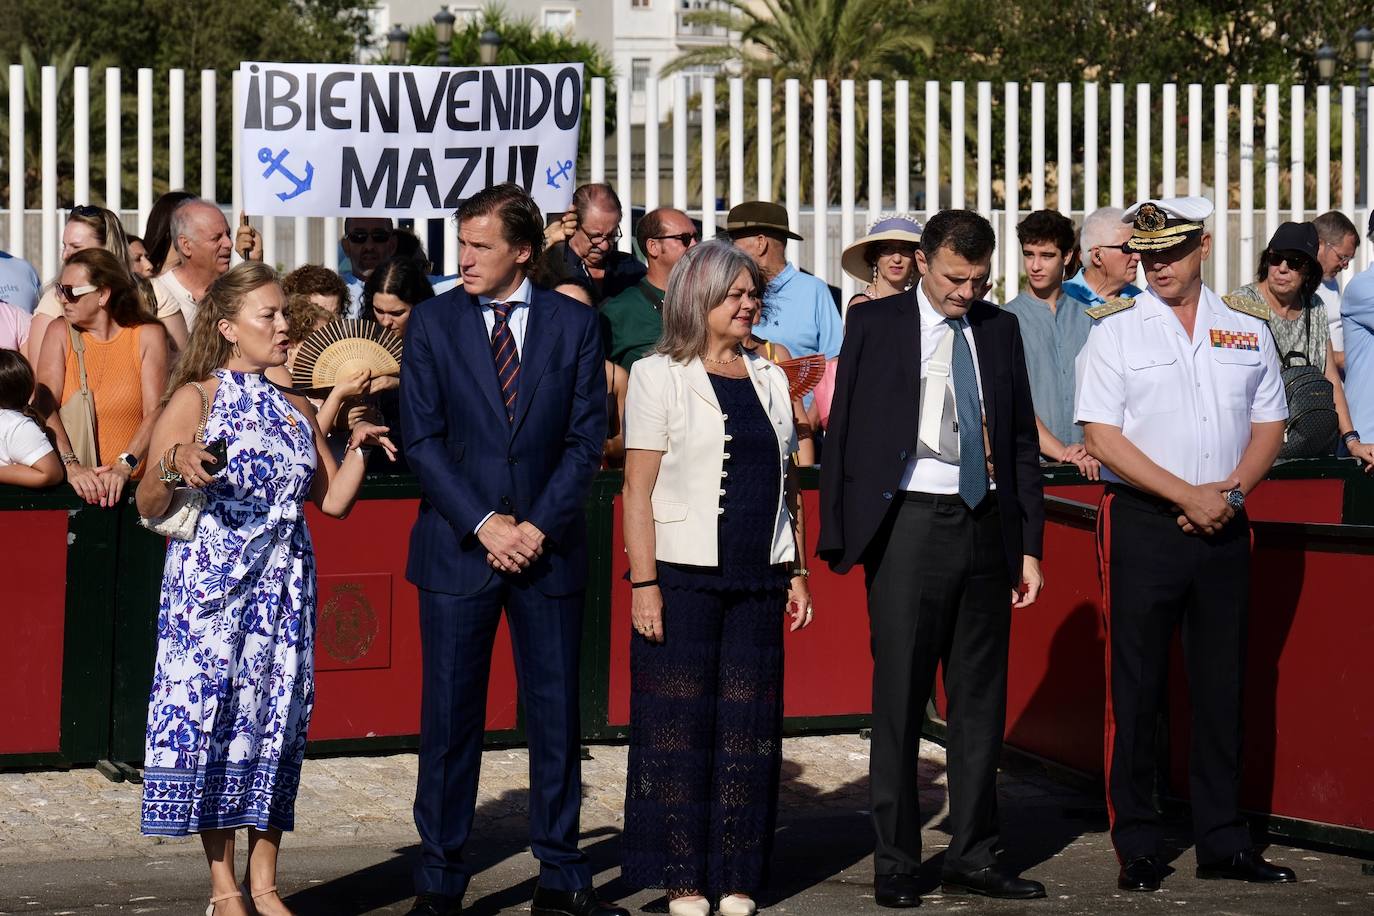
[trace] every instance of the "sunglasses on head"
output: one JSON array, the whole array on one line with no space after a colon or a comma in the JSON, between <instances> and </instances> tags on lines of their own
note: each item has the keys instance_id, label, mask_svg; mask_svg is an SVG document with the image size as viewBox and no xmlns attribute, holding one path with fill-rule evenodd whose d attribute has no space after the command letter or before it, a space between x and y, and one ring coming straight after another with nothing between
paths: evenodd
<instances>
[{"instance_id":1,"label":"sunglasses on head","mask_svg":"<svg viewBox=\"0 0 1374 916\"><path fill-rule=\"evenodd\" d=\"M684 248L699 240L695 231L675 234L656 236L650 238L654 240L677 240Z\"/></svg>"},{"instance_id":2,"label":"sunglasses on head","mask_svg":"<svg viewBox=\"0 0 1374 916\"><path fill-rule=\"evenodd\" d=\"M375 228L371 230L361 229L357 229L350 232L347 237L349 241L355 244L362 244L370 240L377 243L384 243L391 238L393 230L382 228Z\"/></svg>"},{"instance_id":3,"label":"sunglasses on head","mask_svg":"<svg viewBox=\"0 0 1374 916\"><path fill-rule=\"evenodd\" d=\"M93 217L103 217L103 209L92 205L79 205L74 207L69 211L71 216L86 218Z\"/></svg>"},{"instance_id":4,"label":"sunglasses on head","mask_svg":"<svg viewBox=\"0 0 1374 916\"><path fill-rule=\"evenodd\" d=\"M96 291L99 287L92 285L73 286L59 283L55 287L58 297L63 301L69 303L73 303L78 299L92 292Z\"/></svg>"}]
</instances>

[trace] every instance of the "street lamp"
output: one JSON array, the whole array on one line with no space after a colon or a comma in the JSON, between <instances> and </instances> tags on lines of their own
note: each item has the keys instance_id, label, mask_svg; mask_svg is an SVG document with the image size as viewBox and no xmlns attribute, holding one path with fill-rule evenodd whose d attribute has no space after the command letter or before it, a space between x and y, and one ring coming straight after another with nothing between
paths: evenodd
<instances>
[{"instance_id":1,"label":"street lamp","mask_svg":"<svg viewBox=\"0 0 1374 916\"><path fill-rule=\"evenodd\" d=\"M388 50L388 60L395 65L404 64L407 54L409 33L399 25L395 25L386 35Z\"/></svg>"},{"instance_id":2,"label":"street lamp","mask_svg":"<svg viewBox=\"0 0 1374 916\"><path fill-rule=\"evenodd\" d=\"M1337 53L1331 46L1324 44L1316 53L1315 57L1319 77L1323 83L1328 83L1334 78L1337 60Z\"/></svg>"},{"instance_id":3,"label":"street lamp","mask_svg":"<svg viewBox=\"0 0 1374 916\"><path fill-rule=\"evenodd\" d=\"M450 12L447 5L443 5L433 17L437 55L437 62L439 66L448 66L450 62L451 45L456 18L454 14Z\"/></svg>"},{"instance_id":4,"label":"street lamp","mask_svg":"<svg viewBox=\"0 0 1374 916\"><path fill-rule=\"evenodd\" d=\"M1360 86L1357 102L1358 158L1359 167L1358 196L1358 206L1365 207L1368 198L1367 179L1367 156L1368 118L1367 101L1371 50L1374 50L1374 33L1367 28L1362 27L1353 34L1353 43L1360 80Z\"/></svg>"},{"instance_id":5,"label":"street lamp","mask_svg":"<svg viewBox=\"0 0 1374 916\"><path fill-rule=\"evenodd\" d=\"M494 29L488 28L481 35L479 39L479 58L482 65L491 66L495 64L503 38Z\"/></svg>"}]
</instances>

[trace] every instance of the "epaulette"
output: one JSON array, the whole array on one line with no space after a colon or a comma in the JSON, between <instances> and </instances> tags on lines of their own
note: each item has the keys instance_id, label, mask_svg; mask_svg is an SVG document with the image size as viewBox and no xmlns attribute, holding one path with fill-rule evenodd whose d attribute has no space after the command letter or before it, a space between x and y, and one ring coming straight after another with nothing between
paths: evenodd
<instances>
[{"instance_id":1,"label":"epaulette","mask_svg":"<svg viewBox=\"0 0 1374 916\"><path fill-rule=\"evenodd\" d=\"M1268 320L1270 316L1270 311L1267 304L1255 301L1245 297L1233 294L1228 294L1221 297L1225 305L1233 310L1264 321Z\"/></svg>"},{"instance_id":2,"label":"epaulette","mask_svg":"<svg viewBox=\"0 0 1374 916\"><path fill-rule=\"evenodd\" d=\"M1135 297L1118 297L1086 309L1085 313L1092 319L1097 320L1132 308L1135 304Z\"/></svg>"}]
</instances>

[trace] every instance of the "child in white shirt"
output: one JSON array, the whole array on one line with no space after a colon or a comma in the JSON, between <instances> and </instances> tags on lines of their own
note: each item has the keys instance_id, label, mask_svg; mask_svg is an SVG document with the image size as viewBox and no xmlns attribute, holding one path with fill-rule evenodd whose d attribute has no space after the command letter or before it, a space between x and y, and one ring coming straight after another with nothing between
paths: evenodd
<instances>
[{"instance_id":1,"label":"child in white shirt","mask_svg":"<svg viewBox=\"0 0 1374 916\"><path fill-rule=\"evenodd\" d=\"M34 374L27 360L16 350L0 349L0 483L35 488L54 486L64 479L63 468L45 432L41 421L29 405L34 389Z\"/></svg>"}]
</instances>

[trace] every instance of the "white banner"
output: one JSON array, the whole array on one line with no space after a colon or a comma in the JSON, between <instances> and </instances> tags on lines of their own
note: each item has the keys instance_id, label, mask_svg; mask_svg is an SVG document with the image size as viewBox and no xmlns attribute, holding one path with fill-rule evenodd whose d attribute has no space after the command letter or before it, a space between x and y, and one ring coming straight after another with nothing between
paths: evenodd
<instances>
[{"instance_id":1,"label":"white banner","mask_svg":"<svg viewBox=\"0 0 1374 916\"><path fill-rule=\"evenodd\" d=\"M544 212L561 212L569 207L575 176L583 91L582 64L468 68L408 67L313 64L244 63L241 68L242 91L234 117L241 132L240 150L245 208L249 214L267 216L355 216L430 217L451 215L462 201L492 184L511 181L528 189Z\"/></svg>"}]
</instances>

